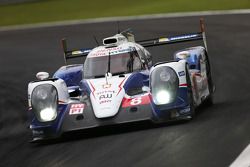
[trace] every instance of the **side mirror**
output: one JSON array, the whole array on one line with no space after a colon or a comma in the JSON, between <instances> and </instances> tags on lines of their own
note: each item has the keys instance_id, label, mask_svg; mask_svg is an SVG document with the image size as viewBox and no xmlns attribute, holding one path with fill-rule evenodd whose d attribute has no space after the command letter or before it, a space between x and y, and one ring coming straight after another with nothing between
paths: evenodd
<instances>
[{"instance_id":1,"label":"side mirror","mask_svg":"<svg viewBox=\"0 0 250 167\"><path fill-rule=\"evenodd\" d=\"M143 86L142 89L143 92L150 92L150 88L146 86Z\"/></svg>"}]
</instances>

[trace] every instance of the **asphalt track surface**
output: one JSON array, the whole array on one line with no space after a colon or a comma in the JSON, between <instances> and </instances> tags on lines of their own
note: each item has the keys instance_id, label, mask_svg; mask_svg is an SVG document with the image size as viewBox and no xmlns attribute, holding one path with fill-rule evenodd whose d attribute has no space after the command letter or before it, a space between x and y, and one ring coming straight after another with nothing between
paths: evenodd
<instances>
[{"instance_id":1,"label":"asphalt track surface","mask_svg":"<svg viewBox=\"0 0 250 167\"><path fill-rule=\"evenodd\" d=\"M0 32L0 140L0 167L31 167L84 166L88 167L101 166L136 166L177 167L181 166L190 167L222 167L229 166L250 142L250 81L249 77L250 67L250 49L249 45L250 35L250 29L249 14L235 15L205 16L209 54L213 70L213 77L216 84L216 91L213 106L200 108L196 117L193 121L170 124L154 125L147 123L141 123L95 129L66 135L62 140L43 144L29 144L30 134L28 129L27 112L27 85L29 81L35 79L36 72L45 70L52 73L64 63L59 41L63 37L67 37L70 42L70 47L78 48L95 46L94 35L100 40L115 33L117 29L116 23L112 22L32 29L15 31L6 31ZM120 29L133 28L137 40L147 39L160 36L199 31L199 17L190 17L186 18L175 18L134 21L120 21ZM197 43L182 44L156 47L149 49L154 57L154 62L171 59L172 51L188 46L193 46Z\"/></svg>"}]
</instances>

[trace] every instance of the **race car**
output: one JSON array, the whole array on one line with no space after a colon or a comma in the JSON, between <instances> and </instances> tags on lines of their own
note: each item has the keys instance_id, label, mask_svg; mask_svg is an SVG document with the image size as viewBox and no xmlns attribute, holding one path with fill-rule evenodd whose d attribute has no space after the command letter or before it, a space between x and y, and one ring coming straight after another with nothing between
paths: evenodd
<instances>
[{"instance_id":1,"label":"race car","mask_svg":"<svg viewBox=\"0 0 250 167\"><path fill-rule=\"evenodd\" d=\"M119 124L140 121L151 121L157 123L178 120L191 120L195 115L195 109L203 103L212 104L213 102L214 85L212 80L207 47L204 24L204 20L200 19L201 32L161 38L139 41L134 41L134 36L130 29L110 37L103 39L103 45L88 49L68 50L66 39L62 40L65 61L66 65L57 70L51 78L47 72L38 72L36 76L37 80L29 83L28 88L29 113L31 116L30 128L32 132L32 141L38 141L60 137L65 132L85 129L108 125ZM178 51L173 55L173 61L159 62L153 64L151 55L145 47L151 47L195 40L202 40L205 45L186 48ZM84 63L67 65L69 59L78 58L76 57L86 57Z\"/></svg>"}]
</instances>

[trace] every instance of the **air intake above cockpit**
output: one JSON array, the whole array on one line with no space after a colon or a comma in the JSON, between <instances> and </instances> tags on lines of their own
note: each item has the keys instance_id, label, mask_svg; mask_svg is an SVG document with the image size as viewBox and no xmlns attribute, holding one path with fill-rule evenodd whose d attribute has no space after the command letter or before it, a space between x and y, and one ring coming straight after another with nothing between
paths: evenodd
<instances>
[{"instance_id":1,"label":"air intake above cockpit","mask_svg":"<svg viewBox=\"0 0 250 167\"><path fill-rule=\"evenodd\" d=\"M106 46L117 46L123 43L124 43L128 42L127 38L121 34L118 34L112 37L110 37L103 39L103 44Z\"/></svg>"}]
</instances>

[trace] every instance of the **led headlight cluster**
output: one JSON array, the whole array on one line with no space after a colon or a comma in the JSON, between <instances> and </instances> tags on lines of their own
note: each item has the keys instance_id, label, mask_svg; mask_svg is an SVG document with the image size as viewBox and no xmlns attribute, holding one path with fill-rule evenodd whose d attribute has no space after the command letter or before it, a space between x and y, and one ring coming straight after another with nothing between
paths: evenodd
<instances>
[{"instance_id":1,"label":"led headlight cluster","mask_svg":"<svg viewBox=\"0 0 250 167\"><path fill-rule=\"evenodd\" d=\"M171 96L169 92L165 90L158 90L155 96L155 99L156 103L161 104L165 104L169 103Z\"/></svg>"},{"instance_id":2,"label":"led headlight cluster","mask_svg":"<svg viewBox=\"0 0 250 167\"><path fill-rule=\"evenodd\" d=\"M57 91L55 87L53 85L49 84L41 84L43 85L39 85L36 87L34 89L31 96L31 101L32 109L33 109L38 120L42 122L46 122L55 120L57 116L57 106L58 100Z\"/></svg>"},{"instance_id":3,"label":"led headlight cluster","mask_svg":"<svg viewBox=\"0 0 250 167\"><path fill-rule=\"evenodd\" d=\"M164 67L159 67L153 70L151 74L150 79L151 92L153 97L154 103L158 105L162 105L170 103L174 101L177 95L178 85L179 87L179 81L178 76L177 76L175 71L171 68L166 66L162 66Z\"/></svg>"}]
</instances>

